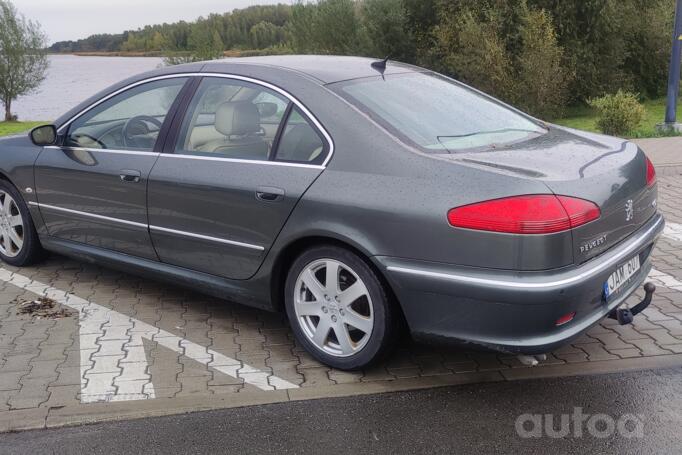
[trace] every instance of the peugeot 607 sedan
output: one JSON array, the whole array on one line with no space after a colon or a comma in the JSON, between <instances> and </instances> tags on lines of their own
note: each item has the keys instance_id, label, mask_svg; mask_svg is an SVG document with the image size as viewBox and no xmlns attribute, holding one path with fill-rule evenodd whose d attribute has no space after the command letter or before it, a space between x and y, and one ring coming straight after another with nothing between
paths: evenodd
<instances>
[{"instance_id":1,"label":"peugeot 607 sedan","mask_svg":"<svg viewBox=\"0 0 682 455\"><path fill-rule=\"evenodd\" d=\"M626 324L651 301L654 285L646 284L646 299L631 309L622 304L644 282L651 268L650 255L665 222L657 210L656 172L644 153L632 142L546 124L454 80L419 67L355 57L279 56L224 60L170 67L130 78L90 98L49 125L0 141L0 257L7 263L19 267L36 262L46 250L177 283L245 305L286 312L298 342L320 361L343 370L365 367L390 350L401 327L407 327L415 340L456 343L536 358L572 340L607 316Z\"/></svg>"}]
</instances>

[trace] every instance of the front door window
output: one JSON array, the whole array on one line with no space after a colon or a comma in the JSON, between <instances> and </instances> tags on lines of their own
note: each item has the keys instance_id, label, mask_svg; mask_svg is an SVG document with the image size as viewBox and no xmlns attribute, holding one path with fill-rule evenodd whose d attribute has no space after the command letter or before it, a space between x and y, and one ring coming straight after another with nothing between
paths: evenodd
<instances>
[{"instance_id":1,"label":"front door window","mask_svg":"<svg viewBox=\"0 0 682 455\"><path fill-rule=\"evenodd\" d=\"M65 146L95 149L108 149L152 151L156 142L163 123L175 99L188 78L172 78L146 83L128 90L109 99L78 118L71 124L65 142Z\"/></svg>"}]
</instances>

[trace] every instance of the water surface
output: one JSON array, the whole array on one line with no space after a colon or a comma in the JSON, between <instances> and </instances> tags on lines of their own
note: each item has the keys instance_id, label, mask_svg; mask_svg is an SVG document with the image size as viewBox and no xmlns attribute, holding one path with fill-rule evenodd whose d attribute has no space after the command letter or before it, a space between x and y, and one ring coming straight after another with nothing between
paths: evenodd
<instances>
[{"instance_id":1,"label":"water surface","mask_svg":"<svg viewBox=\"0 0 682 455\"><path fill-rule=\"evenodd\" d=\"M34 120L49 121L54 119L90 96L107 87L121 80L139 73L154 69L162 64L162 59L153 57L90 57L70 55L51 55L48 57L50 64L47 77L40 87L35 91L14 101L12 105L12 112L18 116L20 120Z\"/></svg>"}]
</instances>

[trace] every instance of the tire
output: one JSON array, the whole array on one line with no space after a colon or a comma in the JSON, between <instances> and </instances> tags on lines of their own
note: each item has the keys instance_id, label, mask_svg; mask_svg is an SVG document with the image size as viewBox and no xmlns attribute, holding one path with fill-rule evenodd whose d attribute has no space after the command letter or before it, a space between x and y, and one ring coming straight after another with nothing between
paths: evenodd
<instances>
[{"instance_id":1,"label":"tire","mask_svg":"<svg viewBox=\"0 0 682 455\"><path fill-rule=\"evenodd\" d=\"M385 286L369 265L354 252L335 246L318 246L305 251L294 261L289 270L285 285L285 306L292 329L299 343L316 359L332 367L343 370L354 370L366 367L380 360L393 347L398 325L398 317Z\"/></svg>"},{"instance_id":2,"label":"tire","mask_svg":"<svg viewBox=\"0 0 682 455\"><path fill-rule=\"evenodd\" d=\"M44 251L41 246L28 208L22 196L14 186L6 181L0 179L0 259L7 264L19 267L31 265L44 257Z\"/></svg>"}]
</instances>

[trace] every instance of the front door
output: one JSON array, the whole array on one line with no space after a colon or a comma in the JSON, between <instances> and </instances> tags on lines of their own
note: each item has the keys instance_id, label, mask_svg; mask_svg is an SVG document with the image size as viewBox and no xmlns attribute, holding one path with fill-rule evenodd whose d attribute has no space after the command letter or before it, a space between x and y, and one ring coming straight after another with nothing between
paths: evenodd
<instances>
[{"instance_id":1,"label":"front door","mask_svg":"<svg viewBox=\"0 0 682 455\"><path fill-rule=\"evenodd\" d=\"M95 106L71 122L65 129L61 146L45 147L35 165L35 178L38 204L49 235L58 238L86 244L149 259L158 259L149 239L146 199L146 189L149 173L159 156L156 146L163 126L174 103L188 78L179 77L143 83L118 94Z\"/></svg>"},{"instance_id":2,"label":"front door","mask_svg":"<svg viewBox=\"0 0 682 455\"><path fill-rule=\"evenodd\" d=\"M164 151L151 172L149 184L149 221L152 240L161 261L233 279L246 279L255 274L270 247L299 199L321 172L331 144L303 107L279 89L251 81L222 77L205 77L199 85L173 142L170 135Z\"/></svg>"}]
</instances>

